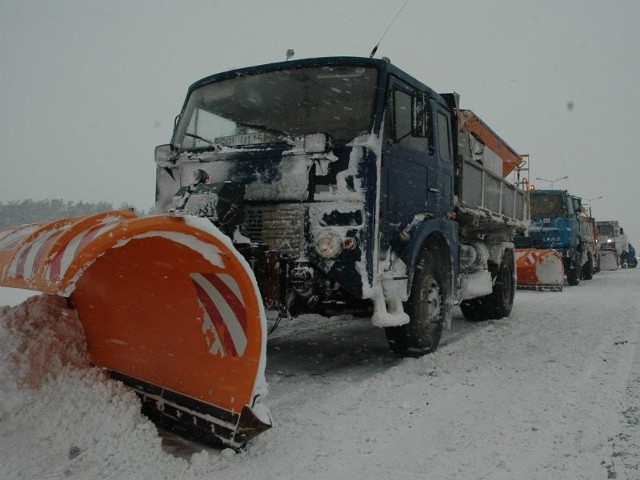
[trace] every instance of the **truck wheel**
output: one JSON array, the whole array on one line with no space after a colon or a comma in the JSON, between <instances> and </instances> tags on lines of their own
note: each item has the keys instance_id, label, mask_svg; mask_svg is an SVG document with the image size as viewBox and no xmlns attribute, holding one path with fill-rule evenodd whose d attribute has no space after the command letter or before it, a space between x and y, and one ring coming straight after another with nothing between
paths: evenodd
<instances>
[{"instance_id":1,"label":"truck wheel","mask_svg":"<svg viewBox=\"0 0 640 480\"><path fill-rule=\"evenodd\" d=\"M494 298L494 309L491 318L496 319L501 319L510 315L513 305L515 295L516 281L514 271L514 254L512 250L505 250L496 278L492 294Z\"/></svg>"},{"instance_id":2,"label":"truck wheel","mask_svg":"<svg viewBox=\"0 0 640 480\"><path fill-rule=\"evenodd\" d=\"M583 280L590 280L593 278L594 270L593 257L589 254L588 256L588 260L583 267L582 276Z\"/></svg>"},{"instance_id":3,"label":"truck wheel","mask_svg":"<svg viewBox=\"0 0 640 480\"><path fill-rule=\"evenodd\" d=\"M405 311L410 316L410 323L395 327L385 327L385 333L391 350L398 355L406 357L418 357L432 352L437 349L442 333L444 324L452 313L448 305L448 298L449 294L446 279L446 264L441 258L429 250L424 250L416 266L409 299L404 305Z\"/></svg>"},{"instance_id":4,"label":"truck wheel","mask_svg":"<svg viewBox=\"0 0 640 480\"><path fill-rule=\"evenodd\" d=\"M580 281L580 267L576 266L575 261L569 268L567 271L567 281L570 286L575 286L579 285Z\"/></svg>"},{"instance_id":5,"label":"truck wheel","mask_svg":"<svg viewBox=\"0 0 640 480\"><path fill-rule=\"evenodd\" d=\"M491 318L490 313L493 307L492 302L491 295L488 296L462 301L460 305L461 310L465 319L476 322L489 320Z\"/></svg>"},{"instance_id":6,"label":"truck wheel","mask_svg":"<svg viewBox=\"0 0 640 480\"><path fill-rule=\"evenodd\" d=\"M510 315L513 305L516 285L514 273L514 260L513 251L509 250L505 250L499 267L496 273L492 294L482 297L461 302L460 307L463 314L466 319L472 321L485 321L491 319L499 319Z\"/></svg>"}]
</instances>

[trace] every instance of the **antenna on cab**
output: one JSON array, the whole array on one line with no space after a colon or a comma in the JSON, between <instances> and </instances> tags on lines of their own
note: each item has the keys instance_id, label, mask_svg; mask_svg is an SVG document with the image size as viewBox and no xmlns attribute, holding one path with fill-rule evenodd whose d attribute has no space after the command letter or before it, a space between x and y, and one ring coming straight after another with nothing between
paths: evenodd
<instances>
[{"instance_id":1,"label":"antenna on cab","mask_svg":"<svg viewBox=\"0 0 640 480\"><path fill-rule=\"evenodd\" d=\"M409 2L411 0L406 0L405 2L393 18L387 27L384 31L377 43L372 50L369 56L369 58L373 58L378 49L379 46L382 40L392 25L403 10Z\"/></svg>"}]
</instances>

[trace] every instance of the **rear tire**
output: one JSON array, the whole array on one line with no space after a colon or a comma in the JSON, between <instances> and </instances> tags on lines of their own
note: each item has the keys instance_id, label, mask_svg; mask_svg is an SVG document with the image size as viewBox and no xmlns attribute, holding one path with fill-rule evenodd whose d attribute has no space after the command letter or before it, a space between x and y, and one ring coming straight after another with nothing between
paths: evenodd
<instances>
[{"instance_id":1,"label":"rear tire","mask_svg":"<svg viewBox=\"0 0 640 480\"><path fill-rule=\"evenodd\" d=\"M594 270L594 265L592 256L589 254L588 256L588 260L583 267L582 276L583 280L590 280L593 278Z\"/></svg>"},{"instance_id":2,"label":"rear tire","mask_svg":"<svg viewBox=\"0 0 640 480\"><path fill-rule=\"evenodd\" d=\"M410 323L401 326L385 328L385 333L391 350L399 356L408 357L418 357L432 352L437 349L442 333L444 324L449 320L451 313L450 305L447 267L448 263L442 257L429 250L424 250L421 254L416 266L409 299L404 305L405 312L410 316Z\"/></svg>"},{"instance_id":3,"label":"rear tire","mask_svg":"<svg viewBox=\"0 0 640 480\"><path fill-rule=\"evenodd\" d=\"M466 300L465 300L460 303L460 308L466 320L476 322L485 321L491 318L490 315L490 310L492 309L491 300L491 295L488 296Z\"/></svg>"},{"instance_id":4,"label":"rear tire","mask_svg":"<svg viewBox=\"0 0 640 480\"><path fill-rule=\"evenodd\" d=\"M509 316L512 310L516 286L514 271L514 255L512 250L505 250L500 264L495 275L495 280L492 293L489 295L461 302L460 307L465 318L470 321L485 321L491 319L499 319Z\"/></svg>"},{"instance_id":5,"label":"rear tire","mask_svg":"<svg viewBox=\"0 0 640 480\"><path fill-rule=\"evenodd\" d=\"M575 261L567 270L567 281L570 286L575 286L579 285L580 281L580 267L576 266Z\"/></svg>"},{"instance_id":6,"label":"rear tire","mask_svg":"<svg viewBox=\"0 0 640 480\"><path fill-rule=\"evenodd\" d=\"M491 319L500 319L509 316L512 310L515 295L516 285L514 258L514 254L512 250L505 250L498 272L492 294L495 300L494 305L494 310Z\"/></svg>"}]
</instances>

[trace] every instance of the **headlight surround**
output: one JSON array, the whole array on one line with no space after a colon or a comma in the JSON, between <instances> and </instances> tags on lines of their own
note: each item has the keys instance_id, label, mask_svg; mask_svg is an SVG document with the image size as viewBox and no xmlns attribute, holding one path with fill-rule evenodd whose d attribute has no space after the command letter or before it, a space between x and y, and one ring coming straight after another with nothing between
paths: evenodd
<instances>
[{"instance_id":1,"label":"headlight surround","mask_svg":"<svg viewBox=\"0 0 640 480\"><path fill-rule=\"evenodd\" d=\"M304 150L306 154L325 153L328 149L328 139L326 134L320 133L310 134L305 135L304 140Z\"/></svg>"},{"instance_id":2,"label":"headlight surround","mask_svg":"<svg viewBox=\"0 0 640 480\"><path fill-rule=\"evenodd\" d=\"M326 229L317 235L315 245L316 252L323 258L328 260L338 257L342 251L342 239L334 232Z\"/></svg>"}]
</instances>

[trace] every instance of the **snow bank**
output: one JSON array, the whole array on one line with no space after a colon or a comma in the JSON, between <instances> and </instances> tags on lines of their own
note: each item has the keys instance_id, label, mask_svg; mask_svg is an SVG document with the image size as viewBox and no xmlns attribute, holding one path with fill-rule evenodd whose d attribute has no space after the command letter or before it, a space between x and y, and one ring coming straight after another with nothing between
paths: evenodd
<instances>
[{"instance_id":1,"label":"snow bank","mask_svg":"<svg viewBox=\"0 0 640 480\"><path fill-rule=\"evenodd\" d=\"M58 350L77 348L44 342L58 358L42 377L40 387L18 386L23 374L32 373L31 360L22 355L23 348L35 348L34 322L44 331L56 331L50 323L71 321L72 313L54 299L41 297L15 308L0 308L0 479L207 479L279 480L424 478L477 480L550 479L575 480L609 478L637 480L640 462L640 413L640 334L639 269L601 272L591 280L557 293L519 291L511 318L482 323L466 322L458 310L436 353L417 359L396 359L388 350L383 331L371 327L369 318L355 319L348 316L322 319L312 315L283 323L269 339L269 405L278 425L254 439L242 453L209 450L157 432L154 426L139 413L138 400L129 390L88 365L66 363L63 358L82 359L81 351L63 356ZM16 320L31 313L48 318Z\"/></svg>"},{"instance_id":2,"label":"snow bank","mask_svg":"<svg viewBox=\"0 0 640 480\"><path fill-rule=\"evenodd\" d=\"M32 297L17 307L1 307L0 315L3 319L2 328L6 330L2 336L3 343L1 368L10 370L2 374L3 382L10 381L20 387L40 387L47 378L56 377L67 367L86 368L90 365L83 329L75 311L66 308L64 299L56 296L43 295Z\"/></svg>"},{"instance_id":3,"label":"snow bank","mask_svg":"<svg viewBox=\"0 0 640 480\"><path fill-rule=\"evenodd\" d=\"M0 479L31 478L184 478L185 474L210 467L207 452L192 457L191 462L167 454L162 447L162 441L155 426L140 413L140 403L136 395L121 383L110 379L102 370L90 366L83 330L75 312L66 307L64 298L40 294L15 307L0 307L0 455L4 460L0 465Z\"/></svg>"}]
</instances>

